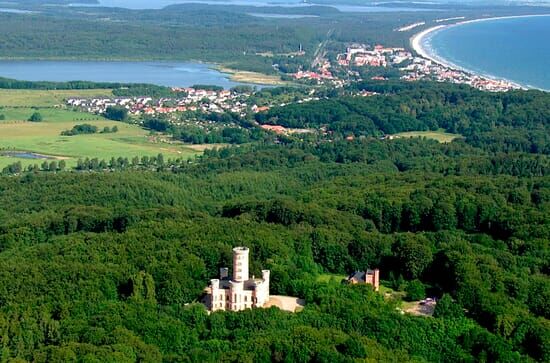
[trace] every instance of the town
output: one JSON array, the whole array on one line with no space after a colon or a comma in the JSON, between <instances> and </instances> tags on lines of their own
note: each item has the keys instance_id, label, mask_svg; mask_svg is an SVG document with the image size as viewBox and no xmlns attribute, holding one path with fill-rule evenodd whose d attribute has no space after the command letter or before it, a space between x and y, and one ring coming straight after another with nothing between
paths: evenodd
<instances>
[{"instance_id":1,"label":"town","mask_svg":"<svg viewBox=\"0 0 550 363\"><path fill-rule=\"evenodd\" d=\"M143 116L148 117L166 116L180 114L188 114L187 119L193 119L192 114L214 114L231 113L240 117L244 117L249 114L264 112L275 106L284 107L289 102L280 102L274 98L267 99L260 105L250 101L250 97L257 91L249 90L244 92L240 90L209 90L201 88L179 88L175 87L170 89L174 95L173 97L151 97L147 96L133 97L109 97L87 98L67 98L65 106L80 111L101 115L105 113L109 107L120 107L126 109L129 115L137 117ZM303 103L319 100L315 88L310 90L297 92L292 103ZM177 123L177 118L170 120ZM363 92L358 95L365 95Z\"/></svg>"},{"instance_id":2,"label":"town","mask_svg":"<svg viewBox=\"0 0 550 363\"><path fill-rule=\"evenodd\" d=\"M373 47L362 44L351 44L345 52L337 55L336 66L332 65L327 58L320 62L316 71L300 71L292 75L297 80L312 80L318 83L332 83L333 86L340 87L344 82L334 74L343 73L350 80L360 80L357 70L362 69L380 70L385 69L395 69L399 71L401 79L407 81L430 80L460 84L467 84L475 88L486 91L498 92L521 88L513 83L502 80L495 80L448 67L426 58L420 56L416 56L411 52L399 47L394 48L377 45ZM383 81L386 77L373 75L372 80ZM338 67L344 72L337 72Z\"/></svg>"},{"instance_id":3,"label":"town","mask_svg":"<svg viewBox=\"0 0 550 363\"><path fill-rule=\"evenodd\" d=\"M239 92L232 90L209 90L197 88L171 88L176 97L161 97L157 99L153 99L153 97L128 97L106 98L70 98L66 100L67 106L76 108L90 113L103 114L108 107L119 106L127 109L130 115L136 116L141 115L158 115L189 111L194 112L213 113L230 112L241 115L246 113L248 106L245 101L251 94L247 92ZM256 111L260 111L263 109L256 107L251 108Z\"/></svg>"}]
</instances>

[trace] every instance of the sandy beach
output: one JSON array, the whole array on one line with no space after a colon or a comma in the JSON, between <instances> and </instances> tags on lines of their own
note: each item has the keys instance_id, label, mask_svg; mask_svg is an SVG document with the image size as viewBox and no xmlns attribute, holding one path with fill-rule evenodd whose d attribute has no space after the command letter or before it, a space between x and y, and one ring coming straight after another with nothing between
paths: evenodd
<instances>
[{"instance_id":1,"label":"sandy beach","mask_svg":"<svg viewBox=\"0 0 550 363\"><path fill-rule=\"evenodd\" d=\"M437 63L441 63L436 59L427 51L422 47L422 42L425 37L429 34L435 31L452 26L450 25L439 25L424 30L414 35L411 39L411 45L415 52L419 55L424 58L429 59ZM442 64L445 65L447 64Z\"/></svg>"},{"instance_id":2,"label":"sandy beach","mask_svg":"<svg viewBox=\"0 0 550 363\"><path fill-rule=\"evenodd\" d=\"M429 50L423 47L423 42L426 36L434 32L451 27L453 27L473 23L498 20L503 19L526 18L531 17L548 17L550 14L534 14L532 15L526 15L510 16L496 17L482 18L462 21L444 25L439 25L431 27L420 32L411 37L410 42L411 46L418 55L431 61L451 69L458 70L483 77L495 80L503 80L518 87L525 88L526 87L515 82L488 74L483 74L458 66L447 60L438 56Z\"/></svg>"}]
</instances>

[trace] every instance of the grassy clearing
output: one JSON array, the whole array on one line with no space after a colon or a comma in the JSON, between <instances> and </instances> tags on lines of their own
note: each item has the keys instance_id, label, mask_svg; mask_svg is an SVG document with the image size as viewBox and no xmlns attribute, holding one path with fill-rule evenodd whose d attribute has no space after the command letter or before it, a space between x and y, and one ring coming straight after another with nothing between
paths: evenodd
<instances>
[{"instance_id":1,"label":"grassy clearing","mask_svg":"<svg viewBox=\"0 0 550 363\"><path fill-rule=\"evenodd\" d=\"M208 149L219 149L230 146L230 144L220 143L216 144L191 144L187 145L188 148L194 150L194 151L203 152Z\"/></svg>"},{"instance_id":2,"label":"grassy clearing","mask_svg":"<svg viewBox=\"0 0 550 363\"><path fill-rule=\"evenodd\" d=\"M112 96L112 91L110 90L99 89L87 90L10 90L0 89L0 107L4 106L15 107L53 107L57 105L64 104L64 100L68 98L75 97L89 98L96 97L104 97Z\"/></svg>"},{"instance_id":3,"label":"grassy clearing","mask_svg":"<svg viewBox=\"0 0 550 363\"><path fill-rule=\"evenodd\" d=\"M345 275L331 274L327 274L329 273L325 274L322 274L318 276L316 281L322 283L327 283L332 281L340 283L338 282L340 282L347 277Z\"/></svg>"},{"instance_id":4,"label":"grassy clearing","mask_svg":"<svg viewBox=\"0 0 550 363\"><path fill-rule=\"evenodd\" d=\"M456 139L463 137L458 134L447 133L443 131L419 131L417 132L405 132L396 134L396 136L403 137L403 138L424 137L429 139L433 139L441 143L447 143L451 142Z\"/></svg>"},{"instance_id":5,"label":"grassy clearing","mask_svg":"<svg viewBox=\"0 0 550 363\"><path fill-rule=\"evenodd\" d=\"M57 122L80 121L97 121L104 120L104 118L100 116L88 113L74 111L72 110L57 108L46 108L12 107L0 107L0 115L5 115L5 121L0 121L0 125L3 124L14 123L27 121L33 113L38 112L41 114L45 122Z\"/></svg>"},{"instance_id":6,"label":"grassy clearing","mask_svg":"<svg viewBox=\"0 0 550 363\"><path fill-rule=\"evenodd\" d=\"M0 151L7 150L27 151L41 154L67 158L67 165L74 166L79 158L95 158L108 160L114 157L152 156L161 153L167 158L187 158L202 153L202 149L193 149L183 144L168 144L154 141L148 137L148 131L134 125L107 120L100 116L61 108L56 106L64 104L66 99L72 97L99 97L112 95L111 90L62 90L58 91L26 90L0 90L0 114L5 115L5 120L0 122ZM96 125L100 130L107 126L111 128L116 125L120 131L112 134L101 134L70 136L60 136L61 132L72 129L76 124L85 123ZM4 156L0 156L0 169L19 160L25 166L32 164L42 164L42 160L23 159ZM34 112L38 112L44 117L42 122L26 122Z\"/></svg>"}]
</instances>

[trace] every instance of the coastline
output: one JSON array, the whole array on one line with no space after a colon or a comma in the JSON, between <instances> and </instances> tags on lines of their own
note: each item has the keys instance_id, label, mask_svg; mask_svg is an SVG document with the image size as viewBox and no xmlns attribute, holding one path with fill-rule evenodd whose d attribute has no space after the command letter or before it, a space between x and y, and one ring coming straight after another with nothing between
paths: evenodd
<instances>
[{"instance_id":1,"label":"coastline","mask_svg":"<svg viewBox=\"0 0 550 363\"><path fill-rule=\"evenodd\" d=\"M516 87L523 89L537 89L545 91L549 91L528 85L521 84L515 81L500 77L476 71L459 66L427 49L423 47L423 42L426 36L438 31L452 27L473 23L506 19L538 17L550 17L550 13L546 14L521 15L513 16L507 16L495 17L472 19L444 25L433 26L413 35L410 39L410 44L413 49L418 55L435 63L453 70L461 71L473 75L493 80L502 81L507 82Z\"/></svg>"}]
</instances>

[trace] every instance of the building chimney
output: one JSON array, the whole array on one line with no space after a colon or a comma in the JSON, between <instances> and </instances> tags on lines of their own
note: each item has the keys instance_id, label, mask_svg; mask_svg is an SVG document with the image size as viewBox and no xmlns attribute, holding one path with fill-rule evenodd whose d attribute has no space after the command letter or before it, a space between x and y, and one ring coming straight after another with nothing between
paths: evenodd
<instances>
[{"instance_id":1,"label":"building chimney","mask_svg":"<svg viewBox=\"0 0 550 363\"><path fill-rule=\"evenodd\" d=\"M229 269L225 267L221 268L220 269L220 280L222 280L228 277L229 275Z\"/></svg>"}]
</instances>

